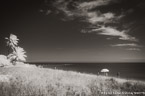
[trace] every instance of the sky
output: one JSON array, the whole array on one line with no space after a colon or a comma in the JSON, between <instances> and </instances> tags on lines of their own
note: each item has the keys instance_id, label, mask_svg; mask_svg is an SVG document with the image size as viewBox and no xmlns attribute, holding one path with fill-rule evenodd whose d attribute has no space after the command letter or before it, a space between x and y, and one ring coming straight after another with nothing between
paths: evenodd
<instances>
[{"instance_id":1,"label":"sky","mask_svg":"<svg viewBox=\"0 0 145 96\"><path fill-rule=\"evenodd\" d=\"M8 48L4 38L9 36L11 34L15 34L20 39L19 46L23 47L26 52L28 62L145 62L145 37L145 1L143 0L20 0L13 0L9 1L5 1L1 2L1 12L0 41L0 54L8 55Z\"/></svg>"}]
</instances>

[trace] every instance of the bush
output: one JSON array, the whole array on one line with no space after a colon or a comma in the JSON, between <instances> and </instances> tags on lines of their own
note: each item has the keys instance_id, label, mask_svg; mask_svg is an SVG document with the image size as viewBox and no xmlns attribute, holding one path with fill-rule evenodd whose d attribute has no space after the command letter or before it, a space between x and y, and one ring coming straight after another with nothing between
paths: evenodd
<instances>
[{"instance_id":1,"label":"bush","mask_svg":"<svg viewBox=\"0 0 145 96\"><path fill-rule=\"evenodd\" d=\"M0 67L3 67L11 64L9 59L6 59L8 58L4 55L0 55Z\"/></svg>"}]
</instances>

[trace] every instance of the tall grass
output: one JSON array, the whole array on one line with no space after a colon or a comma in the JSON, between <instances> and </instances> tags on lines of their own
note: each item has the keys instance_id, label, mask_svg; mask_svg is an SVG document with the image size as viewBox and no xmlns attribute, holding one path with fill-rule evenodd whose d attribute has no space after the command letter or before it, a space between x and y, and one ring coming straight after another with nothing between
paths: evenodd
<instances>
[{"instance_id":1,"label":"tall grass","mask_svg":"<svg viewBox=\"0 0 145 96\"><path fill-rule=\"evenodd\" d=\"M130 80L121 79L112 77L98 76L96 75L84 74L76 72L59 70L50 69L34 67L8 67L4 68L0 68L0 96L144 96L145 94L138 93L140 94L138 95L134 94L132 95L128 93L129 94L120 94L122 95L110 93L108 92L145 92L145 83L140 81ZM107 93L102 93L105 92Z\"/></svg>"}]
</instances>

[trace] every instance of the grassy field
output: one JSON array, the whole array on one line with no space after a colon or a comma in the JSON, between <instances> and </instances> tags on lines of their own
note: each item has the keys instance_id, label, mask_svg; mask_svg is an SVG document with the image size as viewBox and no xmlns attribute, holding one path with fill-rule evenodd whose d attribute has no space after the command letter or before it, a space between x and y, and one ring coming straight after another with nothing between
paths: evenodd
<instances>
[{"instance_id":1,"label":"grassy field","mask_svg":"<svg viewBox=\"0 0 145 96\"><path fill-rule=\"evenodd\" d=\"M50 69L34 67L25 66L14 66L16 67L10 66L12 67L4 67L0 68L0 96L145 96L145 87L145 83L141 81L129 80L122 79L113 77L97 76L98 75L85 74L76 72Z\"/></svg>"}]
</instances>

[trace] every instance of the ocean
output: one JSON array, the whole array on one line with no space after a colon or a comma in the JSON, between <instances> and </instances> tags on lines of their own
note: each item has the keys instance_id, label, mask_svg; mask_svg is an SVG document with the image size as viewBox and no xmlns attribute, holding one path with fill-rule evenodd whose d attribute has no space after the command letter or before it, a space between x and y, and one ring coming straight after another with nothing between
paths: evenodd
<instances>
[{"instance_id":1,"label":"ocean","mask_svg":"<svg viewBox=\"0 0 145 96\"><path fill-rule=\"evenodd\" d=\"M108 75L111 76L117 77L117 73L119 73L119 77L121 78L130 79L140 80L145 81L145 63L45 63L47 62L43 63L38 62L36 63L30 63L33 64L40 65L44 67L44 68L48 68L57 69L71 71L75 71L83 73L94 74L99 75L97 74L101 75L102 73L100 71L105 68L109 69L109 71Z\"/></svg>"}]
</instances>

